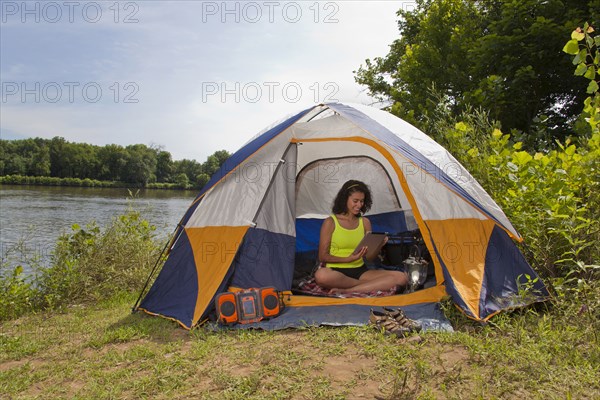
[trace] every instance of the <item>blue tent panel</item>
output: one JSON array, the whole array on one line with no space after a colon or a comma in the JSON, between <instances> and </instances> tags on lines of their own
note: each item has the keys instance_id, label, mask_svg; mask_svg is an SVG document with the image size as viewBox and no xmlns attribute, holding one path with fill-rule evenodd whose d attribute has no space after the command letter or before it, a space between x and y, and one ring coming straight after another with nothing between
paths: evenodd
<instances>
[{"instance_id":1,"label":"blue tent panel","mask_svg":"<svg viewBox=\"0 0 600 400\"><path fill-rule=\"evenodd\" d=\"M303 218L301 219L296 219L296 251L299 253L303 253L312 252L316 254L318 247L320 230L323 220L315 218Z\"/></svg>"},{"instance_id":2,"label":"blue tent panel","mask_svg":"<svg viewBox=\"0 0 600 400\"><path fill-rule=\"evenodd\" d=\"M319 242L320 230L323 220L314 218L304 218L296 220L296 251L300 253L317 251ZM399 211L366 216L371 222L373 231L377 232L400 233L408 230L405 220L405 216L403 211Z\"/></svg>"},{"instance_id":3,"label":"blue tent panel","mask_svg":"<svg viewBox=\"0 0 600 400\"><path fill-rule=\"evenodd\" d=\"M320 230L323 220L315 218L304 218L296 220L296 269L308 272L313 269L318 258L318 247L320 234ZM407 231L404 212L391 212L374 215L369 215L368 217L372 224L373 231L378 232L398 233Z\"/></svg>"},{"instance_id":4,"label":"blue tent panel","mask_svg":"<svg viewBox=\"0 0 600 400\"><path fill-rule=\"evenodd\" d=\"M254 228L248 230L240 247L232 265L233 274L231 285L240 288L263 287L274 286L278 291L291 290L292 279L294 270L295 240L292 236L270 232L263 229Z\"/></svg>"},{"instance_id":5,"label":"blue tent panel","mask_svg":"<svg viewBox=\"0 0 600 400\"><path fill-rule=\"evenodd\" d=\"M495 225L490 238L486 253L484 277L479 305L480 317L483 319L503 309L525 305L532 302L541 300L549 295L548 291L540 279L533 283L533 298L520 298L514 294L519 293L519 284L527 284L527 275L533 280L538 276L527 262L520 251L504 230Z\"/></svg>"},{"instance_id":6,"label":"blue tent panel","mask_svg":"<svg viewBox=\"0 0 600 400\"><path fill-rule=\"evenodd\" d=\"M383 213L375 215L369 215L368 217L372 224L372 230L375 232L387 232L391 234L406 232L408 228L406 224L405 213L402 211L393 212Z\"/></svg>"},{"instance_id":7,"label":"blue tent panel","mask_svg":"<svg viewBox=\"0 0 600 400\"><path fill-rule=\"evenodd\" d=\"M153 285L140 305L141 308L160 315L176 319L191 328L198 291L198 278L191 245L185 232L183 232Z\"/></svg>"}]
</instances>

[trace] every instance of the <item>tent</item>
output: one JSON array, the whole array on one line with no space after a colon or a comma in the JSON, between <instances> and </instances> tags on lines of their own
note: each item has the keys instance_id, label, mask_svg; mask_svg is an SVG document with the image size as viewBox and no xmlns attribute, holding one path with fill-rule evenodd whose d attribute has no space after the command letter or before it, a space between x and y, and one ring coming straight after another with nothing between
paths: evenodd
<instances>
[{"instance_id":1,"label":"tent","mask_svg":"<svg viewBox=\"0 0 600 400\"><path fill-rule=\"evenodd\" d=\"M291 291L295 270L303 256L316 256L321 221L330 214L332 200L343 183L350 178L367 182L373 194L373 206L368 215L375 231L394 232L419 231L431 258L433 284L412 293L382 297L336 298L292 294L285 297L286 308L278 318L281 327L326 323L366 322L370 307L436 304L447 294L468 317L483 321L504 309L522 305L533 300L519 295L526 278L540 296L548 295L546 289L514 243L523 240L501 209L457 160L427 135L392 114L367 106L342 103L325 103L308 108L277 123L258 134L231 156L211 178L195 199L180 221L168 246L168 257L150 290L136 309L175 320L188 329L206 320L213 310L216 295L231 288L274 287L281 291Z\"/></svg>"}]
</instances>

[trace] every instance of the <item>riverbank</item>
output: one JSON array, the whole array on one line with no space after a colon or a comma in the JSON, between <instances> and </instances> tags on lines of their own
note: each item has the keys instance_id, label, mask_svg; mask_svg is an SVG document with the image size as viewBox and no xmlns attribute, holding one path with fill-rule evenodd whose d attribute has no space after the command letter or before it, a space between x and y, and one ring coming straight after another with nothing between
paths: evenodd
<instances>
[{"instance_id":1,"label":"riverbank","mask_svg":"<svg viewBox=\"0 0 600 400\"><path fill-rule=\"evenodd\" d=\"M47 186L87 187L106 188L121 188L144 189L179 190L190 190L194 189L191 185L187 185L175 183L149 183L145 185L134 184L129 182L109 181L103 181L86 178L85 179L75 178L63 178L43 176L34 176L8 175L6 176L0 176L0 185L24 185Z\"/></svg>"},{"instance_id":2,"label":"riverbank","mask_svg":"<svg viewBox=\"0 0 600 400\"><path fill-rule=\"evenodd\" d=\"M503 398L508 399L591 399L600 397L598 343L590 342L590 332L584 328L585 316L568 320L560 315L562 310L544 311L531 309L497 316L491 324L479 325L458 315L449 304L447 309L456 333L426 333L402 339L386 336L368 327L314 328L274 332L254 331L229 331L213 332L202 328L187 332L168 320L130 311L135 295L121 293L108 300L88 306L72 306L63 312L42 312L0 323L0 397L13 399L36 398L157 398L241 399L245 398L294 399L451 399Z\"/></svg>"}]
</instances>

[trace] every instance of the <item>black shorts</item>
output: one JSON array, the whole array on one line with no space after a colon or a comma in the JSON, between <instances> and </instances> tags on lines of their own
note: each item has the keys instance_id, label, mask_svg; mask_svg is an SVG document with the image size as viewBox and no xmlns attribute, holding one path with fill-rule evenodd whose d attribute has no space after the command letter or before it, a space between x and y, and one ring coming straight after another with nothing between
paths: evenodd
<instances>
[{"instance_id":1,"label":"black shorts","mask_svg":"<svg viewBox=\"0 0 600 400\"><path fill-rule=\"evenodd\" d=\"M368 268L364 265L360 267L350 268L337 268L327 267L332 270L340 272L346 276L347 276L354 279L359 279L361 275L368 271Z\"/></svg>"}]
</instances>

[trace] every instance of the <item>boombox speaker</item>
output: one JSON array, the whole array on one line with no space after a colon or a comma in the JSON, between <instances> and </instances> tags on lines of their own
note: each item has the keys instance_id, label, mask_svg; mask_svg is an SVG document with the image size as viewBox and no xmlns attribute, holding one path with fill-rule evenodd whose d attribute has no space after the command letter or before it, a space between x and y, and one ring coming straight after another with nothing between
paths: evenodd
<instances>
[{"instance_id":1,"label":"boombox speaker","mask_svg":"<svg viewBox=\"0 0 600 400\"><path fill-rule=\"evenodd\" d=\"M279 292L273 287L267 287L265 288L253 288L235 292L227 292L219 294L215 300L215 304L218 320L221 324L248 323L258 322L262 319L276 317L281 313L283 306Z\"/></svg>"},{"instance_id":2,"label":"boombox speaker","mask_svg":"<svg viewBox=\"0 0 600 400\"><path fill-rule=\"evenodd\" d=\"M218 311L219 315L219 321L225 324L238 322L237 302L235 294L230 292L219 294L216 300L216 307Z\"/></svg>"}]
</instances>

